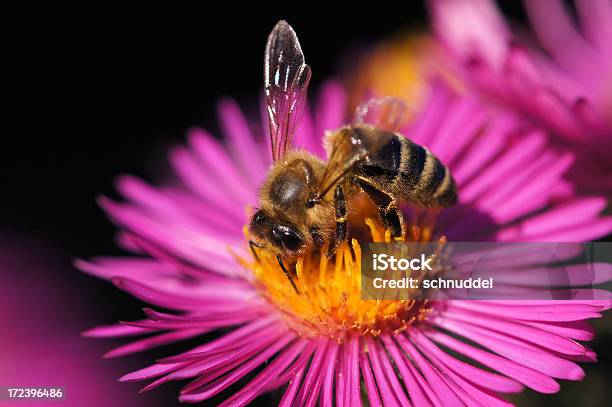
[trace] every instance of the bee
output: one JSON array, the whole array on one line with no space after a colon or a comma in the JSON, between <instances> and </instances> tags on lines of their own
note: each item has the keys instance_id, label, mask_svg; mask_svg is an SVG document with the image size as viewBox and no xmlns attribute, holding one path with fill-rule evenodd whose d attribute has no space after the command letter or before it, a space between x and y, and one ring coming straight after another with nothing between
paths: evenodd
<instances>
[{"instance_id":1,"label":"bee","mask_svg":"<svg viewBox=\"0 0 612 407\"><path fill-rule=\"evenodd\" d=\"M324 145L328 158L326 162L308 152L293 147L292 140L303 112L311 71L307 65L296 34L287 22L279 21L269 35L265 51L264 73L265 99L268 118L273 164L259 191L260 208L253 213L249 228L253 240L249 242L254 255L257 260L256 248L264 248L275 253L279 264L293 285L297 289L283 262L283 258L293 258L313 248L321 249L328 242L328 256L332 256L340 245L348 238L347 216L355 197L363 191L376 206L382 222L394 238L405 235L405 222L398 202L405 201L421 207L446 207L457 203L457 190L449 169L428 150L396 132L401 125L406 109L402 102L394 98L373 99L358 107L353 122L336 131L327 131L324 137Z\"/></svg>"}]
</instances>

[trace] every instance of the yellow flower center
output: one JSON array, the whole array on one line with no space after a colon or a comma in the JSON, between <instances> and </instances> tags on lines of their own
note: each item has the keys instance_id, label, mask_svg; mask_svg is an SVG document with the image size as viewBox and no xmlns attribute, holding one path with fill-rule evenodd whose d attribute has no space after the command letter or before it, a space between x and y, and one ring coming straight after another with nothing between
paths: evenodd
<instances>
[{"instance_id":1,"label":"yellow flower center","mask_svg":"<svg viewBox=\"0 0 612 407\"><path fill-rule=\"evenodd\" d=\"M352 333L376 335L387 332L400 332L412 324L425 318L431 310L431 304L427 301L410 299L400 300L362 300L361 295L361 245L355 238L349 243L342 244L332 258L327 258L325 249L309 251L292 262L286 261L286 267L291 271L292 277L299 292L298 294L278 264L275 254L264 250L257 250L257 259L240 259L241 263L253 272L255 286L265 298L281 312L290 328L305 337L326 336L340 341L346 336ZM372 218L366 218L368 241L362 243L390 242L390 235L380 223ZM411 227L407 240L414 241L429 241L431 237L431 227Z\"/></svg>"}]
</instances>

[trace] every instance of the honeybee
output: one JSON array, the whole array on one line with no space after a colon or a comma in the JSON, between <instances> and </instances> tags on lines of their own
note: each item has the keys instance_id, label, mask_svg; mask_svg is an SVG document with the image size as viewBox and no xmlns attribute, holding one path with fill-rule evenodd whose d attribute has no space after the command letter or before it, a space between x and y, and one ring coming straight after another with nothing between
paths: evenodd
<instances>
[{"instance_id":1,"label":"honeybee","mask_svg":"<svg viewBox=\"0 0 612 407\"><path fill-rule=\"evenodd\" d=\"M365 192L378 209L382 223L391 233L392 237L399 237L405 234L404 218L398 204L400 200L424 207L446 207L457 203L457 190L449 169L425 148L396 132L401 124L405 109L403 102L392 98L374 99L358 107L353 123L338 130L325 132L324 144L328 157L327 163L306 151L292 148L292 140L304 108L311 71L305 60L296 33L286 21L279 21L269 35L265 51L264 73L265 95L272 152L273 164L259 192L260 208L253 213L249 228L253 240L249 242L256 258L255 248L265 248L275 253L279 264L296 289L295 285L283 262L283 258L292 258L314 248L321 248L329 242L328 257L348 238L347 216L354 198L361 192Z\"/></svg>"}]
</instances>

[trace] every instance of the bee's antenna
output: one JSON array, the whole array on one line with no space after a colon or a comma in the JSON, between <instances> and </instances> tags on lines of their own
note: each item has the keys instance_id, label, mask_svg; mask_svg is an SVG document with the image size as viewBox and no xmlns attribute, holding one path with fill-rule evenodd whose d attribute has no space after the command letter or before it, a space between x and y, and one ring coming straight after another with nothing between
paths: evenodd
<instances>
[{"instance_id":1,"label":"bee's antenna","mask_svg":"<svg viewBox=\"0 0 612 407\"><path fill-rule=\"evenodd\" d=\"M290 274L285 267L280 255L277 255L277 260L282 270L289 280L291 284L295 290L296 294L300 294Z\"/></svg>"}]
</instances>

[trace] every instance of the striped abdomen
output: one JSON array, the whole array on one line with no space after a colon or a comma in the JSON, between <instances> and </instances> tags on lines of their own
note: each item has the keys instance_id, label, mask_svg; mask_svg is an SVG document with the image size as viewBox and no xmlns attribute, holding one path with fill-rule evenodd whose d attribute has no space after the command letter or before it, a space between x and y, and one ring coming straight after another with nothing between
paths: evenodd
<instances>
[{"instance_id":1,"label":"striped abdomen","mask_svg":"<svg viewBox=\"0 0 612 407\"><path fill-rule=\"evenodd\" d=\"M455 184L448 168L441 163L439 159L425 148L407 139L401 135L387 133L388 142L371 155L368 163L360 166L359 172L376 182L383 189L391 193L401 200L411 201L418 205L428 207L446 207L457 203L457 193Z\"/></svg>"}]
</instances>

